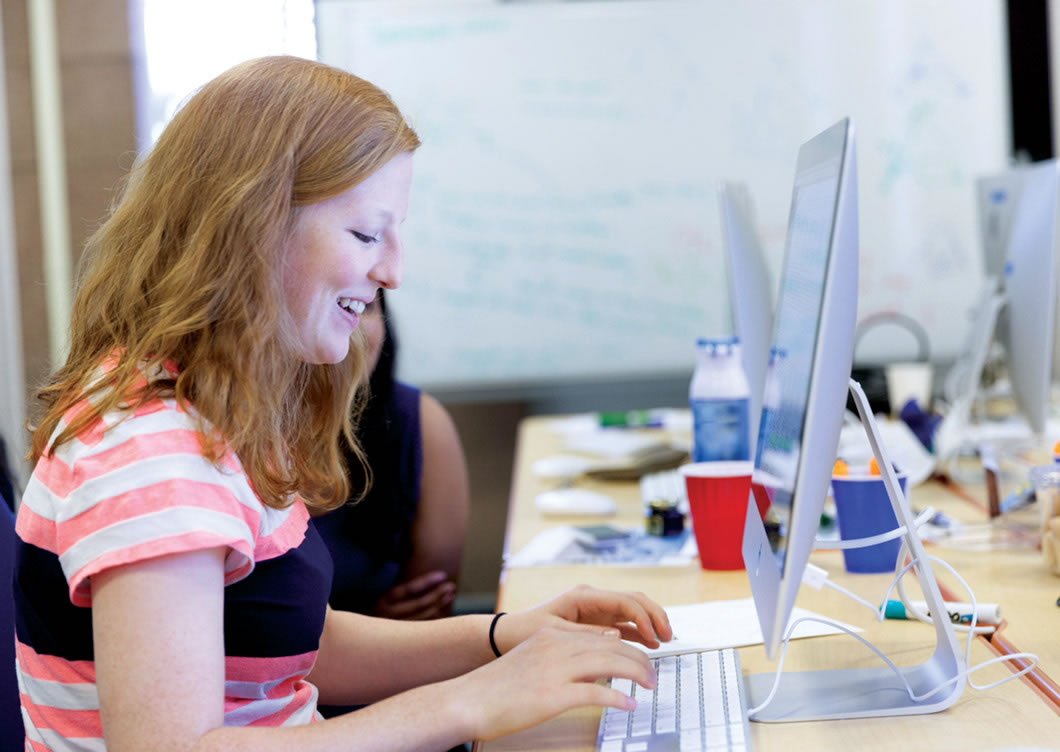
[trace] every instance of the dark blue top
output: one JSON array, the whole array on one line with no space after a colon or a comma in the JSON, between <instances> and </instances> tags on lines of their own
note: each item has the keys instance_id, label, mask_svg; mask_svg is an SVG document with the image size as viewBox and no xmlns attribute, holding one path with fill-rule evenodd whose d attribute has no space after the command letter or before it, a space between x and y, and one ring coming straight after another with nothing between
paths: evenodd
<instances>
[{"instance_id":1,"label":"dark blue top","mask_svg":"<svg viewBox=\"0 0 1060 752\"><path fill-rule=\"evenodd\" d=\"M334 574L329 601L332 607L339 610L367 613L383 594L402 579L412 552L411 529L418 507L422 466L422 441L420 429L420 391L395 380L388 394L374 395L358 428L358 433L372 473L372 485L367 496L357 504L349 503L313 520L333 558ZM352 498L364 484L364 474L358 461L347 452L347 467L350 473ZM355 710L356 706L337 706L319 705L320 712L328 718Z\"/></svg>"},{"instance_id":2,"label":"dark blue top","mask_svg":"<svg viewBox=\"0 0 1060 752\"><path fill-rule=\"evenodd\" d=\"M422 468L422 442L420 428L420 393L418 389L395 381L390 397L382 411L384 422L382 426L361 426L360 431L373 479L369 494L358 504L349 503L327 514L313 519L333 558L334 574L329 602L334 609L366 613L386 591L401 580L412 552L411 529L418 506ZM359 462L348 456L352 489L357 492L364 481Z\"/></svg>"}]
</instances>

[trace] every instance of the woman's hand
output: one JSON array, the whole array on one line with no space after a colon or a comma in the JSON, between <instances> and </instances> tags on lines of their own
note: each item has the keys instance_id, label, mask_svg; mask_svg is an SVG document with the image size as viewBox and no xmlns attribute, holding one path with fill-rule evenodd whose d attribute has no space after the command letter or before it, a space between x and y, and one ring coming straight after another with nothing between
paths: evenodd
<instances>
[{"instance_id":1,"label":"woman's hand","mask_svg":"<svg viewBox=\"0 0 1060 752\"><path fill-rule=\"evenodd\" d=\"M497 621L494 636L499 649L503 655L543 627L551 627L559 630L587 632L601 634L615 631L623 639L637 642L653 649L672 638L672 631L664 609L642 593L608 591L582 585L571 589L554 598L528 610L503 616Z\"/></svg>"},{"instance_id":2,"label":"woman's hand","mask_svg":"<svg viewBox=\"0 0 1060 752\"><path fill-rule=\"evenodd\" d=\"M596 681L609 677L629 678L648 688L655 688L656 676L644 652L619 640L619 630L613 627L590 626L593 631L574 631L567 627L546 627L538 630L500 658L452 681L454 696L461 698L459 707L473 739L488 740L535 725L573 708L592 705L632 710L636 705L632 698Z\"/></svg>"},{"instance_id":3,"label":"woman's hand","mask_svg":"<svg viewBox=\"0 0 1060 752\"><path fill-rule=\"evenodd\" d=\"M456 586L444 571L436 570L417 576L410 580L395 585L382 595L373 607L371 614L382 618L408 620L422 620L438 618L446 614L455 594Z\"/></svg>"}]
</instances>

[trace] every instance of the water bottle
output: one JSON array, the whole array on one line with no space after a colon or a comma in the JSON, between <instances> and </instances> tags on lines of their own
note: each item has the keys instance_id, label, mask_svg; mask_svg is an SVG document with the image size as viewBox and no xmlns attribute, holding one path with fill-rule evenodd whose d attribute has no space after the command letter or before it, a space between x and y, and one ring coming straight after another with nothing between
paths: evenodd
<instances>
[{"instance_id":1,"label":"water bottle","mask_svg":"<svg viewBox=\"0 0 1060 752\"><path fill-rule=\"evenodd\" d=\"M696 364L689 390L693 427L693 461L750 460L750 394L749 383L742 365L739 342L736 337L718 339L698 339L696 351Z\"/></svg>"}]
</instances>

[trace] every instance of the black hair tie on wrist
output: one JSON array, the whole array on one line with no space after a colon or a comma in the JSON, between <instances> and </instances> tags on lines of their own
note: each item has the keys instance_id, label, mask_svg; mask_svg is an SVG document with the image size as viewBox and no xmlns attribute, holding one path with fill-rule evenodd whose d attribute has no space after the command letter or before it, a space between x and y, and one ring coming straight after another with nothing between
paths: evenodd
<instances>
[{"instance_id":1,"label":"black hair tie on wrist","mask_svg":"<svg viewBox=\"0 0 1060 752\"><path fill-rule=\"evenodd\" d=\"M500 657L502 655L497 646L494 635L497 622L501 616L505 615L506 612L498 612L493 618L489 630L489 642L492 650L496 657Z\"/></svg>"}]
</instances>

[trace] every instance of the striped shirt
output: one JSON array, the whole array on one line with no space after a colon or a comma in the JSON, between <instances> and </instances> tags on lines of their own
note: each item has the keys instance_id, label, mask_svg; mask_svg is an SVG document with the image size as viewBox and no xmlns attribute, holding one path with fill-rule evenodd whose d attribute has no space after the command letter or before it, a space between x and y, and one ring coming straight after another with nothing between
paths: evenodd
<instances>
[{"instance_id":1,"label":"striped shirt","mask_svg":"<svg viewBox=\"0 0 1060 752\"><path fill-rule=\"evenodd\" d=\"M16 612L16 658L27 750L104 750L93 659L90 577L105 569L168 554L226 546L224 609L225 674L224 723L229 726L274 726L303 724L318 720L316 688L305 680L318 651L332 574L331 560L300 500L282 511L265 506L254 492L236 456L228 451L219 469L201 456L197 419L169 399L156 399L132 411L110 413L36 464L18 513L14 592ZM66 420L88 406L83 403L67 413Z\"/></svg>"}]
</instances>

